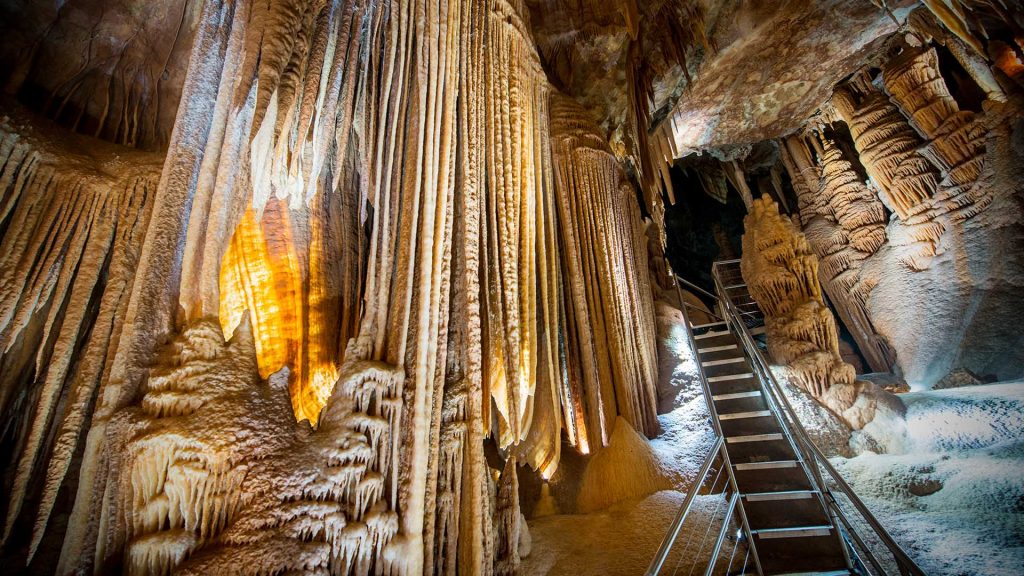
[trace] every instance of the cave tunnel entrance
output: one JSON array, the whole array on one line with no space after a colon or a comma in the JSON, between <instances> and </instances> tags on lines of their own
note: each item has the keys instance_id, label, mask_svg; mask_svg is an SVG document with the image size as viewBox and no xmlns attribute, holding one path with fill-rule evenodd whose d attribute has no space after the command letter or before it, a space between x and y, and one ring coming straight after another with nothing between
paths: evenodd
<instances>
[{"instance_id":1,"label":"cave tunnel entrance","mask_svg":"<svg viewBox=\"0 0 1024 576\"><path fill-rule=\"evenodd\" d=\"M726 173L729 168L725 163L707 156L690 156L677 161L670 169L676 204L665 203L666 256L675 274L711 292L715 292L711 271L714 261L740 258L742 254L743 219L747 213L740 194ZM778 149L774 142L765 141L752 146L748 155L738 163L743 178L754 199L767 193L779 206L780 212L796 218L798 203L790 178L781 165ZM858 374L869 372L868 365L852 334L830 299L824 300L837 321L841 352L844 359L855 367ZM845 124L835 123L824 128L826 135L838 144L860 178L867 182L868 176L855 150L853 140ZM690 292L710 306L714 304L705 296L695 291ZM815 150L811 147L812 158L817 162ZM891 215L886 208L886 219Z\"/></svg>"}]
</instances>

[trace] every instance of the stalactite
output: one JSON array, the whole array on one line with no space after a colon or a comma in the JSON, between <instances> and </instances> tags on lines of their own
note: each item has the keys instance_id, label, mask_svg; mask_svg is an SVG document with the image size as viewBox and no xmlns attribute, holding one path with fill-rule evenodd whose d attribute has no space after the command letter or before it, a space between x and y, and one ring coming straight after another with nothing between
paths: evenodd
<instances>
[{"instance_id":1,"label":"stalactite","mask_svg":"<svg viewBox=\"0 0 1024 576\"><path fill-rule=\"evenodd\" d=\"M818 281L818 261L805 238L789 219L779 214L777 205L769 198L763 197L754 201L750 213L744 218L742 273L751 293L765 315L769 354L776 363L788 366L792 375L791 380L823 404L844 418L853 428L860 428L873 417L873 409L866 412L854 408L860 390L853 367L843 361L839 355L837 326L831 312L823 302Z\"/></svg>"},{"instance_id":2,"label":"stalactite","mask_svg":"<svg viewBox=\"0 0 1024 576\"><path fill-rule=\"evenodd\" d=\"M122 564L129 573L489 573L514 569L517 557L507 539L525 530L515 494L515 464L496 495L483 449L486 436L494 436L504 459L528 465L549 479L559 464L563 429L581 453L600 448L620 414L647 435L656 433L654 315L648 278L647 237L635 191L599 130L576 106L553 99L530 32L529 9L521 0L432 0L334 3L300 0L202 2L182 102L158 184L153 168L104 196L54 170L29 149L3 139L5 183L30 175L61 193L39 190L30 202L3 198L16 223L5 230L8 259L23 259L33 229L21 221L47 220L37 271L4 270L0 278L31 305L0 300L3 326L33 326L32 306L54 294L97 297L98 319L82 343L87 318L65 313L64 324L40 335L59 353L83 346L94 355L72 379L62 362L50 362L44 411L66 395L68 411L58 430L32 546L38 545L73 454L82 454L77 490L57 572L90 572ZM46 458L36 441L51 432L43 422L20 468L30 472ZM62 249L79 276L50 272ZM90 289L107 269L107 292ZM577 241L574 259L562 255L569 238ZM18 503L33 474L21 473ZM602 366L585 377L580 366Z\"/></svg>"},{"instance_id":3,"label":"stalactite","mask_svg":"<svg viewBox=\"0 0 1024 576\"><path fill-rule=\"evenodd\" d=\"M608 443L614 423L614 414L622 414L635 429L652 436L657 431L655 389L657 370L652 328L654 319L650 287L647 281L646 242L632 189L594 124L581 107L569 98L557 94L552 96L551 118L562 236L565 288L572 303L569 313L570 333L569 345L579 351L569 355L571 363L578 357L582 362L577 369L569 372L581 374L583 394L581 409L586 411L587 430L578 430L578 434L588 434L591 447Z\"/></svg>"},{"instance_id":4,"label":"stalactite","mask_svg":"<svg viewBox=\"0 0 1024 576\"><path fill-rule=\"evenodd\" d=\"M952 32L980 54L985 54L984 46L981 42L972 32L968 23L964 3L960 0L922 0L923 4Z\"/></svg>"},{"instance_id":5,"label":"stalactite","mask_svg":"<svg viewBox=\"0 0 1024 576\"><path fill-rule=\"evenodd\" d=\"M549 152L545 152L547 133L540 130L546 123L548 86L530 35L528 13L520 2L497 0L493 5L494 16L486 23L490 55L485 68L487 138L488 192L485 202L488 219L485 232L488 269L485 308L485 380L499 419L497 434L500 446L507 447L525 439L533 418L538 373L555 358L555 339L545 339L545 350L539 348L539 332L558 334L555 311L549 309L551 281L557 277L551 257L539 251L544 248L555 221L547 195L552 194Z\"/></svg>"},{"instance_id":6,"label":"stalactite","mask_svg":"<svg viewBox=\"0 0 1024 576\"><path fill-rule=\"evenodd\" d=\"M822 196L818 194L819 174L807 147L797 136L790 136L780 142L780 150L782 159L788 173L797 197L800 220L804 226L808 225L817 215L825 213Z\"/></svg>"},{"instance_id":7,"label":"stalactite","mask_svg":"<svg viewBox=\"0 0 1024 576\"><path fill-rule=\"evenodd\" d=\"M939 184L940 176L935 168L919 151L923 142L897 108L864 78L836 90L832 100L834 107L849 127L862 163L873 181L882 193L882 201L895 212L907 229L909 248L902 260L912 269L924 269L937 252L936 244L945 230L945 225L930 212L932 198Z\"/></svg>"},{"instance_id":8,"label":"stalactite","mask_svg":"<svg viewBox=\"0 0 1024 576\"><path fill-rule=\"evenodd\" d=\"M985 56L966 44L963 40L954 34L949 33L927 9L921 8L913 11L907 19L909 27L919 34L932 38L937 42L945 46L976 83L985 92L987 99L998 102L1007 102L1007 95L996 79Z\"/></svg>"},{"instance_id":9,"label":"stalactite","mask_svg":"<svg viewBox=\"0 0 1024 576\"><path fill-rule=\"evenodd\" d=\"M838 223L849 235L851 248L868 255L875 253L885 241L885 210L875 195L860 181L849 162L844 159L838 147L827 137L821 137L822 153L819 159L822 180L819 192L827 201L830 210Z\"/></svg>"},{"instance_id":10,"label":"stalactite","mask_svg":"<svg viewBox=\"0 0 1024 576\"><path fill-rule=\"evenodd\" d=\"M942 203L955 205L955 220L964 220L984 210L992 201L991 194L972 190L972 186L980 176L983 166L986 131L983 125L977 121L973 112L960 110L939 73L937 55L934 48L922 51L908 50L886 66L883 75L886 85L896 102L929 142L920 152L940 169L943 176L940 186Z\"/></svg>"},{"instance_id":11,"label":"stalactite","mask_svg":"<svg viewBox=\"0 0 1024 576\"><path fill-rule=\"evenodd\" d=\"M886 96L866 83L862 83L855 87L851 85L838 89L833 97L833 104L850 129L862 161L870 176L886 195L888 202L901 219L906 221L919 212L924 201L932 196L938 183L938 176L925 159L916 153L922 142L901 114L888 100Z\"/></svg>"}]
</instances>

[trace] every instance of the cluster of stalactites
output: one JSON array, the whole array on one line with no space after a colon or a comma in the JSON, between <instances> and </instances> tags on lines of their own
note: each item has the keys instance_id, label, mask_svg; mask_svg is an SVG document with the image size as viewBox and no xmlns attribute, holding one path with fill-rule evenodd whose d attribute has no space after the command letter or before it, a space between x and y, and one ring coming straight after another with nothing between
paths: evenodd
<instances>
[{"instance_id":1,"label":"cluster of stalactites","mask_svg":"<svg viewBox=\"0 0 1024 576\"><path fill-rule=\"evenodd\" d=\"M89 421L92 404L109 369L108 352L124 322L127 296L153 201L159 165L156 157L128 152L121 159L103 145L87 160L31 133L19 134L4 120L0 122L0 352L0 418L15 450L13 482L4 498L7 512L2 539L7 542L26 502L39 498L28 556L32 558L45 533L52 510L79 445L82 428Z\"/></svg>"},{"instance_id":2,"label":"cluster of stalactites","mask_svg":"<svg viewBox=\"0 0 1024 576\"><path fill-rule=\"evenodd\" d=\"M495 433L500 446L507 449L528 439L540 395L548 395L562 378L558 353L559 311L558 272L555 240L556 220L548 128L548 86L529 32L528 12L519 3L500 0L493 3L494 16L486 21L488 50L481 94L485 102L485 171L487 175L483 251L486 264L486 288L483 313L485 335L483 362L485 383L499 422ZM554 447L548 439L544 451L553 457ZM554 403L541 418L553 418Z\"/></svg>"},{"instance_id":3,"label":"cluster of stalactites","mask_svg":"<svg viewBox=\"0 0 1024 576\"><path fill-rule=\"evenodd\" d=\"M607 445L617 414L621 414L637 430L652 436L657 431L655 391L656 367L651 291L647 271L647 242L634 193L620 166L601 137L595 122L574 100L558 93L551 96L552 141L556 168L567 323L566 342L569 375L565 409L566 425L570 438L582 447Z\"/></svg>"},{"instance_id":4,"label":"cluster of stalactites","mask_svg":"<svg viewBox=\"0 0 1024 576\"><path fill-rule=\"evenodd\" d=\"M95 552L97 565L104 565L123 548L126 573L236 574L287 571L312 571L331 574L368 573L376 557L397 533L397 515L382 502L401 402L397 395L405 374L383 363L357 362L347 364L318 431L293 422L288 399L286 370L263 382L257 372L254 343L246 321L226 343L215 319L195 321L161 352L140 407L120 413L111 426L105 453L114 463L106 480L106 497L129 515L102 509L99 524L105 528Z\"/></svg>"},{"instance_id":5,"label":"cluster of stalactites","mask_svg":"<svg viewBox=\"0 0 1024 576\"><path fill-rule=\"evenodd\" d=\"M85 380L67 396L73 404L47 484L36 544L97 394L59 572L86 571L122 560L129 572L240 573L488 573L515 565L512 542L520 522L516 499L500 498L483 453L484 435L493 433L510 462L528 463L549 478L558 464L563 417L581 452L604 443L619 412L647 434L654 431L655 346L644 232L634 193L594 125L566 112L565 138L553 145L549 132L549 88L530 36L527 5L520 1L310 2L204 2L179 114L158 187L143 177L107 199L121 212L84 212L58 203L86 201L83 195L46 192L38 209L59 223L38 234L87 221L122 250L85 252L110 262L108 285L89 342ZM66 288L64 271L50 277L31 270L31 286ZM47 411L64 391L59 383L46 388ZM576 240L576 259L562 257L567 237ZM4 178L32 171L12 165ZM558 147L559 181L551 153ZM21 243L7 252L22 257Z\"/></svg>"},{"instance_id":6,"label":"cluster of stalactites","mask_svg":"<svg viewBox=\"0 0 1024 576\"><path fill-rule=\"evenodd\" d=\"M849 127L862 162L872 179L885 194L885 198L892 209L905 222L925 208L924 202L933 195L939 180L936 170L918 152L922 142L898 109L891 103L886 95L866 82L844 86L837 90L832 99L835 108Z\"/></svg>"},{"instance_id":7,"label":"cluster of stalactites","mask_svg":"<svg viewBox=\"0 0 1024 576\"><path fill-rule=\"evenodd\" d=\"M786 139L782 144L784 161L797 191L803 232L820 261L821 282L842 319L853 335L870 366L877 371L887 371L894 360L888 348L874 329L866 311L866 301L875 283L861 276L861 265L886 242L886 212L874 191L862 180L837 144L824 133L819 133L813 141L818 165L812 166L811 150L805 139L797 136Z\"/></svg>"},{"instance_id":8,"label":"cluster of stalactites","mask_svg":"<svg viewBox=\"0 0 1024 576\"><path fill-rule=\"evenodd\" d=\"M838 351L838 335L836 322L821 296L818 280L818 262L807 241L790 219L779 213L777 204L768 197L762 197L752 202L752 209L744 219L743 252L741 267L744 280L765 316L769 353L774 361L789 368L793 382L840 415L852 407L857 397L854 368L842 360Z\"/></svg>"},{"instance_id":9,"label":"cluster of stalactites","mask_svg":"<svg viewBox=\"0 0 1024 576\"><path fill-rule=\"evenodd\" d=\"M194 182L178 298L188 320L220 314L223 329L229 336L244 314L248 314L256 340L261 374L266 376L286 365L290 368L292 402L297 418L315 422L335 381L345 341L353 335L358 296L350 287L359 283L365 249L358 230L365 216L357 184L361 180L353 161L359 154L350 145L360 95L356 90L369 70L364 63L369 44L359 28L370 21L379 22L388 7L379 7L370 14L364 1L343 3L309 2L239 3L222 15L214 5L205 5L196 44L203 56L191 65L195 76L207 65L219 67L220 84L186 83L181 113L185 119L212 125L198 169L177 176ZM174 141L168 156L168 166L190 166L184 162L196 152ZM227 36L223 47L207 46L210 35ZM339 325L338 334L323 331L323 325ZM330 217L327 212L341 209L346 214Z\"/></svg>"},{"instance_id":10,"label":"cluster of stalactites","mask_svg":"<svg viewBox=\"0 0 1024 576\"><path fill-rule=\"evenodd\" d=\"M897 215L904 227L897 244L908 247L900 258L904 264L915 271L925 269L938 251L938 243L949 224L967 220L982 212L993 201L988 187L976 185L984 165L986 129L973 112L960 110L941 75L935 50L904 47L904 52L884 67L882 79L892 98L892 102L862 74L837 90L832 99L833 105L850 128L861 162L882 193L882 199ZM977 68L968 61L969 70Z\"/></svg>"},{"instance_id":11,"label":"cluster of stalactites","mask_svg":"<svg viewBox=\"0 0 1024 576\"><path fill-rule=\"evenodd\" d=\"M924 50L908 50L885 67L883 75L886 86L895 100L928 143L920 149L921 154L940 170L944 178L940 184L941 195L955 205L952 211L954 220L964 220L982 211L992 200L990 195L973 193L971 189L980 176L984 163L986 129L977 119L973 112L960 109L940 74L936 51L932 48Z\"/></svg>"}]
</instances>

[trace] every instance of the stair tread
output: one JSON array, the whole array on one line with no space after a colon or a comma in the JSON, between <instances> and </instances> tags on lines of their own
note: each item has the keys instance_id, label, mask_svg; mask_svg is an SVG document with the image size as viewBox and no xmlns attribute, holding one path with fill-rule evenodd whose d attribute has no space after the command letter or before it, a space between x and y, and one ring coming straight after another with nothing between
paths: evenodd
<instances>
[{"instance_id":1,"label":"stair tread","mask_svg":"<svg viewBox=\"0 0 1024 576\"><path fill-rule=\"evenodd\" d=\"M732 332L728 330L724 330L722 331L710 331L706 333L698 335L693 335L695 340L717 337L728 335L732 335Z\"/></svg>"},{"instance_id":2,"label":"stair tread","mask_svg":"<svg viewBox=\"0 0 1024 576\"><path fill-rule=\"evenodd\" d=\"M736 400L734 399L750 398L761 397L762 394L760 390L753 390L749 391L713 395L712 398L715 401Z\"/></svg>"},{"instance_id":3,"label":"stair tread","mask_svg":"<svg viewBox=\"0 0 1024 576\"><path fill-rule=\"evenodd\" d=\"M751 411L731 413L722 414L718 414L719 420L731 420L771 416L771 411L767 410L759 410L755 411Z\"/></svg>"},{"instance_id":4,"label":"stair tread","mask_svg":"<svg viewBox=\"0 0 1024 576\"><path fill-rule=\"evenodd\" d=\"M691 329L695 330L714 327L719 326L723 326L727 323L723 321L719 321L717 322L713 322L704 324L696 325L690 325Z\"/></svg>"},{"instance_id":5,"label":"stair tread","mask_svg":"<svg viewBox=\"0 0 1024 576\"><path fill-rule=\"evenodd\" d=\"M712 367L745 362L746 358L741 355L735 357L716 360L702 361L701 364L704 367Z\"/></svg>"},{"instance_id":6,"label":"stair tread","mask_svg":"<svg viewBox=\"0 0 1024 576\"><path fill-rule=\"evenodd\" d=\"M747 378L753 378L753 373L747 372L745 373L730 374L710 377L706 378L709 383L719 382L731 380L735 380Z\"/></svg>"},{"instance_id":7,"label":"stair tread","mask_svg":"<svg viewBox=\"0 0 1024 576\"><path fill-rule=\"evenodd\" d=\"M785 490L781 491L759 492L750 492L741 495L747 502L807 499L813 498L819 492L816 490Z\"/></svg>"},{"instance_id":8,"label":"stair tread","mask_svg":"<svg viewBox=\"0 0 1024 576\"><path fill-rule=\"evenodd\" d=\"M782 440L784 436L780 433L765 433L767 434L744 435L740 435L725 438L727 443L735 443L754 442L767 441Z\"/></svg>"},{"instance_id":9,"label":"stair tread","mask_svg":"<svg viewBox=\"0 0 1024 576\"><path fill-rule=\"evenodd\" d=\"M804 526L781 528L772 528L756 530L751 530L751 533L762 539L795 538L830 535L834 529L832 525L820 525Z\"/></svg>"},{"instance_id":10,"label":"stair tread","mask_svg":"<svg viewBox=\"0 0 1024 576\"><path fill-rule=\"evenodd\" d=\"M697 353L704 354L729 350L738 350L738 346L734 343L732 344L723 345L717 346L713 346L705 348L699 348Z\"/></svg>"},{"instance_id":11,"label":"stair tread","mask_svg":"<svg viewBox=\"0 0 1024 576\"><path fill-rule=\"evenodd\" d=\"M774 460L770 461L743 463L733 465L736 470L758 470L775 469L794 468L800 465L800 460Z\"/></svg>"}]
</instances>

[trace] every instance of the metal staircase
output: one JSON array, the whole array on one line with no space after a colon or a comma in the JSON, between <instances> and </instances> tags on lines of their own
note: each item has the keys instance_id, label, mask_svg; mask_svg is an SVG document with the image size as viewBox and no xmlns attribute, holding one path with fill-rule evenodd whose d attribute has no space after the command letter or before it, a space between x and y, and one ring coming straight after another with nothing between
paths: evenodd
<instances>
[{"instance_id":1,"label":"metal staircase","mask_svg":"<svg viewBox=\"0 0 1024 576\"><path fill-rule=\"evenodd\" d=\"M696 495L703 486L722 493L727 512L721 519L720 534L709 554L699 550L692 558L710 558L702 569L705 574L720 573L723 542L732 524L741 531L747 553L738 572L732 572L736 545L728 558L728 574L923 574L871 514L808 437L771 372L754 335L763 331L763 317L741 277L738 260L715 263L714 274L717 297L682 279L675 280L715 300L719 312L718 321L700 325L690 324L687 304L682 305L689 341L699 360L701 384L718 440L646 574L659 574L679 541ZM841 503L846 503L858 513L859 526L854 525ZM888 549L888 558L874 554L878 548ZM719 474L708 486L708 477L714 468ZM870 548L859 532L870 533ZM717 482L724 469L729 481ZM687 541L684 557L693 546Z\"/></svg>"}]
</instances>

